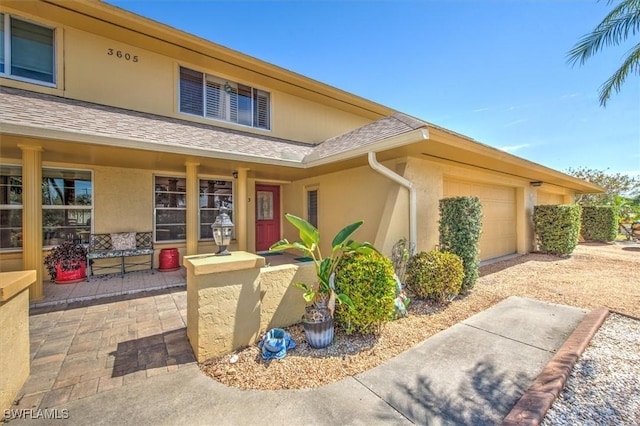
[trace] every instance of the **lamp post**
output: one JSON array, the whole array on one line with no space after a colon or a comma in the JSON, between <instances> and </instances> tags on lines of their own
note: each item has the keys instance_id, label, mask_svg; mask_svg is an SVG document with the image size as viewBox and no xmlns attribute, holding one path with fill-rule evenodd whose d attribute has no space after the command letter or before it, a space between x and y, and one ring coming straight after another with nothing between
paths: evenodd
<instances>
[{"instance_id":1,"label":"lamp post","mask_svg":"<svg viewBox=\"0 0 640 426\"><path fill-rule=\"evenodd\" d=\"M211 226L214 240L219 249L216 255L228 255L232 254L228 251L227 247L230 243L234 225L230 219L229 215L222 210L216 218L214 222Z\"/></svg>"}]
</instances>

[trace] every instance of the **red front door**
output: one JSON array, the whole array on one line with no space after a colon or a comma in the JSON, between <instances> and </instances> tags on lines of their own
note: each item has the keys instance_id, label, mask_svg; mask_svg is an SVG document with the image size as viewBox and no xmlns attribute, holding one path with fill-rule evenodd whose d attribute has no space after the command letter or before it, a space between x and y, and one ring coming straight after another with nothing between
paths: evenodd
<instances>
[{"instance_id":1,"label":"red front door","mask_svg":"<svg viewBox=\"0 0 640 426\"><path fill-rule=\"evenodd\" d=\"M256 203L256 251L267 251L269 247L280 239L280 213L279 186L269 185L256 185L256 193L255 197Z\"/></svg>"}]
</instances>

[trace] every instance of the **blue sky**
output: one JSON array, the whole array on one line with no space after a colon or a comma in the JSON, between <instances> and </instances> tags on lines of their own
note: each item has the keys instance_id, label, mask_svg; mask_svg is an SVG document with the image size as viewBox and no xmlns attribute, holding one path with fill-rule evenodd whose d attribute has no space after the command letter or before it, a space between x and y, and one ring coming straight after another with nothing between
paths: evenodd
<instances>
[{"instance_id":1,"label":"blue sky","mask_svg":"<svg viewBox=\"0 0 640 426\"><path fill-rule=\"evenodd\" d=\"M640 77L630 75L619 94L614 94L605 109L599 105L597 89L620 65L625 54L637 40L604 51L580 66L571 67L566 61L566 54L581 37L592 30L611 8L606 1L586 0L544 0L306 1L199 1L107 0L112 4L241 52L471 137L478 141L563 172L568 168L585 167L640 176Z\"/></svg>"}]
</instances>

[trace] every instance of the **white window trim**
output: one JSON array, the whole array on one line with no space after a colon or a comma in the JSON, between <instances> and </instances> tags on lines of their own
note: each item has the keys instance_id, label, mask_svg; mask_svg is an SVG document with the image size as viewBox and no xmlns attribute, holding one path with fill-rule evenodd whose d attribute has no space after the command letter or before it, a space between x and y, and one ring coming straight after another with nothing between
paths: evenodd
<instances>
[{"instance_id":1,"label":"white window trim","mask_svg":"<svg viewBox=\"0 0 640 426\"><path fill-rule=\"evenodd\" d=\"M0 73L0 77L17 81L29 83L47 87L56 88L57 86L58 75L57 70L58 66L57 47L58 32L56 27L42 24L42 23L27 19L5 12L0 12L4 14L4 63L5 71ZM54 59L53 70L53 82L51 83L39 80L26 78L21 76L15 76L10 73L11 67L11 38L10 34L11 26L11 18L52 30L53 34L52 54Z\"/></svg>"},{"instance_id":2,"label":"white window trim","mask_svg":"<svg viewBox=\"0 0 640 426\"><path fill-rule=\"evenodd\" d=\"M177 98L176 111L181 114L209 121L213 121L226 124L240 127L255 130L271 133L273 126L273 93L263 88L257 87L251 84L231 79L226 79L231 83L236 85L241 84L252 88L252 95L251 99L252 107L251 115L253 120L255 102L253 98L253 90L259 90L269 95L269 111L268 109L269 119L268 128L253 126L208 116L206 110L206 80L208 76L218 79L225 80L224 78L218 75L208 73L195 67L179 65L178 63L177 70ZM183 112L180 107L181 103L180 68L183 68L203 74L202 88L203 96L203 114L199 115L188 112Z\"/></svg>"}]
</instances>

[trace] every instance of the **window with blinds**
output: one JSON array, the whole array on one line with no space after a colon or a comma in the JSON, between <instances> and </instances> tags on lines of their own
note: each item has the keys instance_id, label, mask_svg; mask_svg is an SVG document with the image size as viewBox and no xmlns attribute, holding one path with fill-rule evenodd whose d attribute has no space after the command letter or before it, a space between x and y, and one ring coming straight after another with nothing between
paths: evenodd
<instances>
[{"instance_id":1,"label":"window with blinds","mask_svg":"<svg viewBox=\"0 0 640 426\"><path fill-rule=\"evenodd\" d=\"M186 68L180 67L180 98L179 103L181 112L263 129L270 129L270 94L265 91Z\"/></svg>"},{"instance_id":2,"label":"window with blinds","mask_svg":"<svg viewBox=\"0 0 640 426\"><path fill-rule=\"evenodd\" d=\"M39 82L55 84L55 51L54 47L55 33L54 29L42 26L13 17L7 14L0 14L0 74L10 77Z\"/></svg>"},{"instance_id":3,"label":"window with blinds","mask_svg":"<svg viewBox=\"0 0 640 426\"><path fill-rule=\"evenodd\" d=\"M315 227L318 227L318 190L307 190L307 221Z\"/></svg>"}]
</instances>

